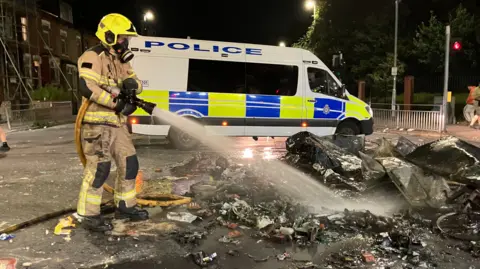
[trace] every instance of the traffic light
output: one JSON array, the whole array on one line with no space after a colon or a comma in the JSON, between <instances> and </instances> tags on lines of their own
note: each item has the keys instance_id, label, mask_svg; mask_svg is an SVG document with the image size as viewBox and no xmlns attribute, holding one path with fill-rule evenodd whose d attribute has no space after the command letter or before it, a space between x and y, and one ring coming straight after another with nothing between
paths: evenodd
<instances>
[{"instance_id":1,"label":"traffic light","mask_svg":"<svg viewBox=\"0 0 480 269\"><path fill-rule=\"evenodd\" d=\"M459 51L459 49L460 51L462 47L460 42L456 41L457 42L454 42L452 46L453 50Z\"/></svg>"},{"instance_id":2,"label":"traffic light","mask_svg":"<svg viewBox=\"0 0 480 269\"><path fill-rule=\"evenodd\" d=\"M336 77L340 80L344 79L345 74L345 62L343 58L343 55L341 51L337 52L339 53L333 55L332 62L332 70Z\"/></svg>"},{"instance_id":3,"label":"traffic light","mask_svg":"<svg viewBox=\"0 0 480 269\"><path fill-rule=\"evenodd\" d=\"M338 54L334 54L333 56L332 63L332 67L335 68L341 67L342 63L342 54L340 53Z\"/></svg>"},{"instance_id":4,"label":"traffic light","mask_svg":"<svg viewBox=\"0 0 480 269\"><path fill-rule=\"evenodd\" d=\"M462 50L462 42L460 38L452 38L451 47L451 48L453 52L457 52Z\"/></svg>"}]
</instances>

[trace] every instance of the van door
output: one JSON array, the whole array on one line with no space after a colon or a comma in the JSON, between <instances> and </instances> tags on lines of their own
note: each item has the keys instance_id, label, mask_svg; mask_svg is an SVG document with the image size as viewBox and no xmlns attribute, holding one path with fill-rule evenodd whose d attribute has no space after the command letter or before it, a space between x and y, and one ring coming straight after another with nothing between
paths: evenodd
<instances>
[{"instance_id":1,"label":"van door","mask_svg":"<svg viewBox=\"0 0 480 269\"><path fill-rule=\"evenodd\" d=\"M335 129L339 122L344 117L345 107L345 99L343 99L342 87L337 83L328 70L317 66L313 66L305 65L305 88L304 103L306 115L307 131L311 132L320 136L335 134Z\"/></svg>"}]
</instances>

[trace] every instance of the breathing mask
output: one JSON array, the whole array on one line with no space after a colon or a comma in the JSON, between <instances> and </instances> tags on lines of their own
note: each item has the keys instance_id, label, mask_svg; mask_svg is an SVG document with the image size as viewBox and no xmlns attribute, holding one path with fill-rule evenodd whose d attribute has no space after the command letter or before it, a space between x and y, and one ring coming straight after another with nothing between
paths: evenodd
<instances>
[{"instance_id":1,"label":"breathing mask","mask_svg":"<svg viewBox=\"0 0 480 269\"><path fill-rule=\"evenodd\" d=\"M116 44L112 46L112 48L116 53L119 57L119 58L122 63L126 63L133 59L134 55L132 51L129 48L129 40L128 38L126 39L120 43L116 43Z\"/></svg>"}]
</instances>

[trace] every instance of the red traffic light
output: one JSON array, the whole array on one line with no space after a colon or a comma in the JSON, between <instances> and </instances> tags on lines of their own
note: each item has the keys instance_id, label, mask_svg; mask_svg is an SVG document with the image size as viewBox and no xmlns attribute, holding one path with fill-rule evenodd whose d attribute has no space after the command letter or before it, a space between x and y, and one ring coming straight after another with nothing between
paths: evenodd
<instances>
[{"instance_id":1,"label":"red traffic light","mask_svg":"<svg viewBox=\"0 0 480 269\"><path fill-rule=\"evenodd\" d=\"M457 42L454 42L452 47L454 48L452 49L459 51L457 50L461 50L462 46L460 42L456 41Z\"/></svg>"}]
</instances>

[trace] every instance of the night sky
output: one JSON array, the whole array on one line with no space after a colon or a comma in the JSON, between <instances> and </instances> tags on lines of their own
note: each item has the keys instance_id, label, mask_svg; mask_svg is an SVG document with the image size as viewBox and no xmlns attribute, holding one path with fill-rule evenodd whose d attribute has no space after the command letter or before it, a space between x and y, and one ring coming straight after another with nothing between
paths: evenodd
<instances>
[{"instance_id":1,"label":"night sky","mask_svg":"<svg viewBox=\"0 0 480 269\"><path fill-rule=\"evenodd\" d=\"M157 36L185 38L189 36L194 39L200 39L277 45L281 41L286 41L287 45L294 43L303 35L312 21L312 11L305 10L303 0L244 0L240 1L218 0L124 0L81 0L74 3L73 8L75 24L94 32L101 17L109 13L115 12L123 14L131 19L139 31L144 11L148 9L152 10L156 17L154 23Z\"/></svg>"}]
</instances>

